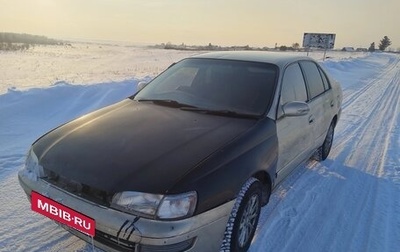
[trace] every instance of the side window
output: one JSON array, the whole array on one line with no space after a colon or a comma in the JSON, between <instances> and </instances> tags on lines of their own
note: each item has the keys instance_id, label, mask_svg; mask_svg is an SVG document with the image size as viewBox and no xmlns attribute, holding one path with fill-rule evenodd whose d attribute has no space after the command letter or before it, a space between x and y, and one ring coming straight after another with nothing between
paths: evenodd
<instances>
[{"instance_id":1,"label":"side window","mask_svg":"<svg viewBox=\"0 0 400 252\"><path fill-rule=\"evenodd\" d=\"M307 82L308 90L309 88L310 99L312 99L317 96L324 92L325 90L324 84L322 80L321 75L315 63L314 63L310 61L302 61L300 64L302 68L304 71Z\"/></svg>"},{"instance_id":2,"label":"side window","mask_svg":"<svg viewBox=\"0 0 400 252\"><path fill-rule=\"evenodd\" d=\"M298 101L307 102L307 93L305 84L302 72L297 62L287 67L284 73L282 84L281 97L281 104L283 105L288 102L294 101Z\"/></svg>"},{"instance_id":3,"label":"side window","mask_svg":"<svg viewBox=\"0 0 400 252\"><path fill-rule=\"evenodd\" d=\"M330 85L325 73L324 72L321 68L318 68L322 77L324 85L325 90L326 90L330 89Z\"/></svg>"}]
</instances>

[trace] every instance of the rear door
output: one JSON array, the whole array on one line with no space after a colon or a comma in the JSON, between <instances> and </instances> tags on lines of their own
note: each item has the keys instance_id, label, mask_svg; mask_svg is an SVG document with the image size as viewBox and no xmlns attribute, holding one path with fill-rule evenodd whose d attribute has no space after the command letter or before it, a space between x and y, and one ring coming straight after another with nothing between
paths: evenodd
<instances>
[{"instance_id":1,"label":"rear door","mask_svg":"<svg viewBox=\"0 0 400 252\"><path fill-rule=\"evenodd\" d=\"M330 111L332 108L333 103L333 99L331 89L329 83L323 77L323 72L315 62L309 61L301 61L300 64L305 77L309 99L308 104L310 108L309 119L310 124L312 127L313 134L312 137L313 138L312 143L313 148L315 149L322 145L324 140L332 118Z\"/></svg>"}]
</instances>

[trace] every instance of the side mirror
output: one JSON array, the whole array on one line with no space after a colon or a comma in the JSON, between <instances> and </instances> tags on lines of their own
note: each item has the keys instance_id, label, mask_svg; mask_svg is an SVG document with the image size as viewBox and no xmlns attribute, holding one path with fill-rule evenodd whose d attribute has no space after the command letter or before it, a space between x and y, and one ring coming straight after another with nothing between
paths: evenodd
<instances>
[{"instance_id":1,"label":"side mirror","mask_svg":"<svg viewBox=\"0 0 400 252\"><path fill-rule=\"evenodd\" d=\"M137 86L137 91L139 91L143 89L144 87L148 85L148 82L142 81L138 83Z\"/></svg>"},{"instance_id":2,"label":"side mirror","mask_svg":"<svg viewBox=\"0 0 400 252\"><path fill-rule=\"evenodd\" d=\"M310 109L307 103L303 102L293 101L294 102L289 102L284 105L283 106L283 114L286 116L301 116L305 115L309 113Z\"/></svg>"}]
</instances>

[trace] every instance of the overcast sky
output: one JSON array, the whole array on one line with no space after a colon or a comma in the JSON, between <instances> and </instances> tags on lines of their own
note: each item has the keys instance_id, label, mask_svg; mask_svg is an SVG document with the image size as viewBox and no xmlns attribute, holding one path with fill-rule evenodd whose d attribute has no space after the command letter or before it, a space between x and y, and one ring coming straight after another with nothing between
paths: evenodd
<instances>
[{"instance_id":1,"label":"overcast sky","mask_svg":"<svg viewBox=\"0 0 400 252\"><path fill-rule=\"evenodd\" d=\"M210 43L218 45L243 45L272 47L276 44L289 46L296 42L301 45L304 32L329 33L336 33L336 49L346 46L361 47L368 47L372 41L378 45L380 40L386 35L391 39L393 49L400 48L400 0L234 0L0 0L0 32L11 32L43 35L54 38L70 38L123 41L152 44L165 42L201 45Z\"/></svg>"}]
</instances>

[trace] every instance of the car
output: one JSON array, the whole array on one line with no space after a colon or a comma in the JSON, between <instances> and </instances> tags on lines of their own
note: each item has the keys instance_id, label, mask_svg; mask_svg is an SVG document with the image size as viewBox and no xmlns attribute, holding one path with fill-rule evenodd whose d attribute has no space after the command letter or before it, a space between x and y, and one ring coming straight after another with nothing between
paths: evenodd
<instances>
[{"instance_id":1,"label":"car","mask_svg":"<svg viewBox=\"0 0 400 252\"><path fill-rule=\"evenodd\" d=\"M341 114L342 92L340 87L317 62L308 57L281 53L246 51L229 51L207 53L186 58L174 64L148 83L140 83L135 94L126 99L59 126L41 137L32 144L24 167L18 174L20 184L31 202L32 210L50 218L75 235L107 251L247 251L254 236L262 206L268 203L271 193L294 169L311 158L322 161L328 157L332 145L335 129Z\"/></svg>"}]
</instances>

